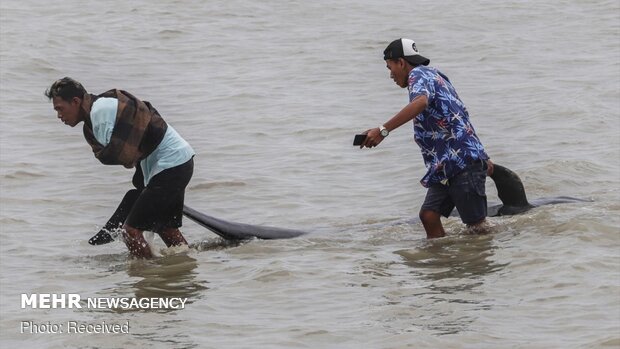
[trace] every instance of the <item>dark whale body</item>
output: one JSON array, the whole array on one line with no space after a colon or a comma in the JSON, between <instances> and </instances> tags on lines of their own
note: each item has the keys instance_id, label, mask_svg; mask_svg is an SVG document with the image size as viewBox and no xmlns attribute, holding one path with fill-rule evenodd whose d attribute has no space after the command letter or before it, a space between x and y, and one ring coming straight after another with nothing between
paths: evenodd
<instances>
[{"instance_id":1,"label":"dark whale body","mask_svg":"<svg viewBox=\"0 0 620 349\"><path fill-rule=\"evenodd\" d=\"M274 227L231 222L216 218L205 214L185 205L183 209L183 214L188 218L218 235L227 240L246 240L254 238L265 239L281 239L292 238L307 234L307 232L299 230ZM89 239L90 245L100 245L115 241L110 232L121 227L128 215L131 208L140 194L139 190L133 189L126 193L116 210L108 221L99 232Z\"/></svg>"},{"instance_id":2,"label":"dark whale body","mask_svg":"<svg viewBox=\"0 0 620 349\"><path fill-rule=\"evenodd\" d=\"M488 207L488 216L494 216L513 215L523 213L537 206L552 204L582 202L586 200L569 197L559 197L538 199L532 202L528 201L522 181L514 172L498 164L494 164L494 171L491 176L497 188L498 196L502 204ZM266 239L281 239L292 238L307 234L307 232L299 230L230 222L207 215L185 205L182 213L188 218L227 240L245 240L253 238ZM109 232L121 226L127 217L128 213L139 194L139 190L133 189L128 191L112 216L101 230L89 240L89 244L96 245L106 244L114 240ZM453 214L458 215L458 211L454 210Z\"/></svg>"},{"instance_id":3,"label":"dark whale body","mask_svg":"<svg viewBox=\"0 0 620 349\"><path fill-rule=\"evenodd\" d=\"M243 240L254 238L267 239L282 239L291 238L306 234L308 233L300 230L273 227L230 222L206 215L187 206L184 206L183 212L185 216L222 237L226 239Z\"/></svg>"},{"instance_id":4,"label":"dark whale body","mask_svg":"<svg viewBox=\"0 0 620 349\"><path fill-rule=\"evenodd\" d=\"M488 207L487 216L491 217L495 216L512 215L523 213L535 207L552 204L564 203L587 202L587 200L564 196L549 198L534 199L532 203L528 201L523 183L516 173L505 167L494 163L493 173L491 176L496 186L499 198L502 202L502 204Z\"/></svg>"}]
</instances>

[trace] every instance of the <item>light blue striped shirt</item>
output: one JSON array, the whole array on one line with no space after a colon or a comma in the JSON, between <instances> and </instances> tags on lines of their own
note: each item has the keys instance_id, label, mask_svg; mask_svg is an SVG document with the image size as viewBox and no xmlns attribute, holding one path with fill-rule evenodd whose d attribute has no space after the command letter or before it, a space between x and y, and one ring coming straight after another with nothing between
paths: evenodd
<instances>
[{"instance_id":1,"label":"light blue striped shirt","mask_svg":"<svg viewBox=\"0 0 620 349\"><path fill-rule=\"evenodd\" d=\"M190 160L196 154L189 144L168 124L166 132L162 140L158 146L153 152L140 162L140 165L144 175L144 185L146 186L153 177L164 170L180 165ZM105 147L110 141L115 123L118 105L118 100L114 98L100 97L92 105L90 116L94 135L98 142Z\"/></svg>"}]
</instances>

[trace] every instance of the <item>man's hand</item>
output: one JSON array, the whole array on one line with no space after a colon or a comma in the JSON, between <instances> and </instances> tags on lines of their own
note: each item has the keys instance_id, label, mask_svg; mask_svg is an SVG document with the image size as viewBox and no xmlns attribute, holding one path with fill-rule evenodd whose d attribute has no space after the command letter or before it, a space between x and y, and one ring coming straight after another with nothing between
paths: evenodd
<instances>
[{"instance_id":1,"label":"man's hand","mask_svg":"<svg viewBox=\"0 0 620 349\"><path fill-rule=\"evenodd\" d=\"M405 123L412 120L417 115L423 112L426 108L428 104L428 99L426 95L420 95L407 105L387 122L382 125L389 131L392 132ZM370 148L374 147L381 143L384 138L380 133L380 129L377 127L366 131L367 137L364 143L359 147L361 148L365 147Z\"/></svg>"},{"instance_id":2,"label":"man's hand","mask_svg":"<svg viewBox=\"0 0 620 349\"><path fill-rule=\"evenodd\" d=\"M380 130L377 126L377 128L370 129L364 132L367 136L364 142L360 147L360 149L364 147L370 148L375 147L380 143L381 143L384 138L385 137L381 136Z\"/></svg>"},{"instance_id":3,"label":"man's hand","mask_svg":"<svg viewBox=\"0 0 620 349\"><path fill-rule=\"evenodd\" d=\"M494 171L494 166L493 162L489 159L487 161L487 176L492 176Z\"/></svg>"}]
</instances>

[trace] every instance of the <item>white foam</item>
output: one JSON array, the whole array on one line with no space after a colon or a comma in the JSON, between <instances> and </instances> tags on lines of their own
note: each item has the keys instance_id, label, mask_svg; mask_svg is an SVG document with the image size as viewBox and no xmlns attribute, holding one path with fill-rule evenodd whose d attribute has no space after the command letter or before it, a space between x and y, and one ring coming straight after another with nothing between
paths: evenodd
<instances>
[{"instance_id":1,"label":"white foam","mask_svg":"<svg viewBox=\"0 0 620 349\"><path fill-rule=\"evenodd\" d=\"M144 239L145 239L151 252L154 257L159 257L163 256L159 252L155 247L154 240L154 233L149 231L144 231L146 232L143 232Z\"/></svg>"}]
</instances>

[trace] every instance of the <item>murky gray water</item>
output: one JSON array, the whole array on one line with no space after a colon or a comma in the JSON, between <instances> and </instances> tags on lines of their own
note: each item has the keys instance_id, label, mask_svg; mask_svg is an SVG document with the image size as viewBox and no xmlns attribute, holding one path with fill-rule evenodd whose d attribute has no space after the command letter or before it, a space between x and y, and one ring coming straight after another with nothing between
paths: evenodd
<instances>
[{"instance_id":1,"label":"murky gray water","mask_svg":"<svg viewBox=\"0 0 620 349\"><path fill-rule=\"evenodd\" d=\"M620 6L618 1L489 2L427 1L314 1L169 1L44 2L0 1L0 191L1 347L26 348L620 348ZM197 151L195 174L185 198L189 206L230 221L306 229L315 233L291 240L253 241L237 246L223 246L217 236L186 220L183 233L195 246L186 253L163 252L167 256L150 261L130 261L122 243L91 247L86 240L104 223L130 185L132 171L98 164L78 129L61 125L43 93L52 81L71 75L96 94L117 86L151 102ZM458 219L445 220L450 236L427 242L421 224L400 224L416 216L426 191L418 183L425 170L408 125L394 132L377 149L362 151L349 145L355 133L383 123L407 102L406 92L394 86L381 58L385 45L397 37L415 38L422 53L451 78L469 109L477 130L493 160L519 173L531 199L564 195L594 200L586 203L543 206L520 216L492 218L496 233L486 236L466 236ZM77 293L84 297L188 297L186 309L169 311L129 311L20 308L21 293ZM20 322L130 323L130 334L20 334ZM489 181L490 201L498 200Z\"/></svg>"}]
</instances>

